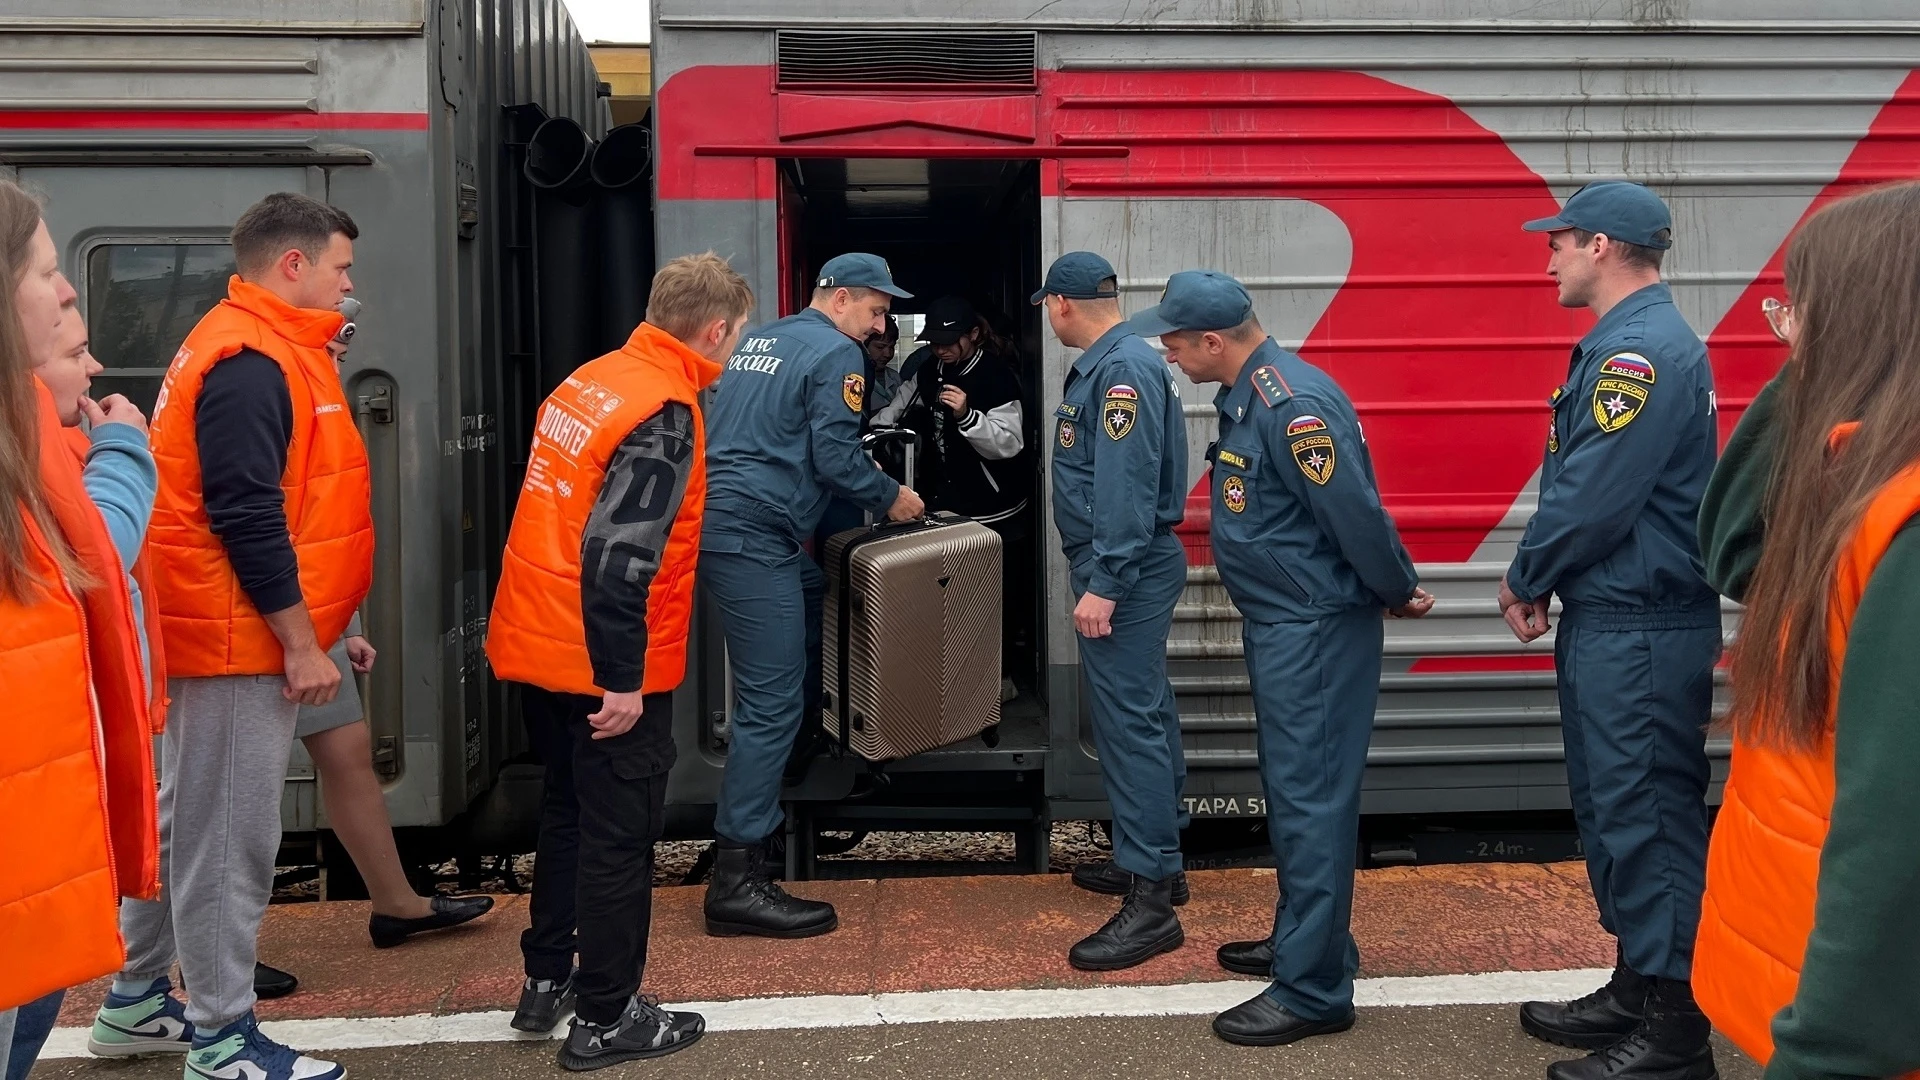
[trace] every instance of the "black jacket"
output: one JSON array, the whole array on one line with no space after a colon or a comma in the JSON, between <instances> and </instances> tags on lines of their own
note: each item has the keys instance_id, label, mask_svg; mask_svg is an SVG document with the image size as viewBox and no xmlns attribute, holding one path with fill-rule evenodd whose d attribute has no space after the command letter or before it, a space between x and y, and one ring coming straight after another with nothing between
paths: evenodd
<instances>
[{"instance_id":1,"label":"black jacket","mask_svg":"<svg viewBox=\"0 0 1920 1080\"><path fill-rule=\"evenodd\" d=\"M915 487L932 510L945 510L990 523L1013 517L1026 506L1033 480L1020 383L1011 362L984 349L952 367L931 359L919 366L914 378L903 383L892 402L873 417L874 425L901 424L922 435ZM939 399L942 385L957 385L967 396L967 414L957 418Z\"/></svg>"}]
</instances>

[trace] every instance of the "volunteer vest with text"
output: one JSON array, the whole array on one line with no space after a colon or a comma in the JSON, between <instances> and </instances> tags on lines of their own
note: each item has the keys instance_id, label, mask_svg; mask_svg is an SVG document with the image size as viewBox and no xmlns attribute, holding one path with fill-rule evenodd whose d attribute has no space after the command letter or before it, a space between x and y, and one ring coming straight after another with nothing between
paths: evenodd
<instances>
[{"instance_id":1,"label":"volunteer vest with text","mask_svg":"<svg viewBox=\"0 0 1920 1080\"><path fill-rule=\"evenodd\" d=\"M544 401L539 414L527 472L512 523L488 630L487 653L497 677L567 693L598 696L585 641L581 580L584 529L615 451L632 430L672 400L687 404L694 411L692 464L686 490L649 593L646 616L647 636L642 692L672 691L683 680L706 485L704 424L698 402L699 391L717 378L722 368L659 329L643 322L622 348L581 366Z\"/></svg>"},{"instance_id":2,"label":"volunteer vest with text","mask_svg":"<svg viewBox=\"0 0 1920 1080\"><path fill-rule=\"evenodd\" d=\"M1794 999L1814 918L1821 852L1828 834L1836 787L1832 724L1849 629L1874 569L1902 528L1920 511L1920 462L1896 475L1878 492L1844 549L1830 596L1828 620L1833 696L1828 707L1828 735L1815 750L1777 750L1736 739L1722 804L1711 839L1705 896L1693 963L1694 989L1701 1008L1728 1038L1763 1065L1773 1056L1772 1019ZM1835 444L1843 444L1851 424L1835 432Z\"/></svg>"},{"instance_id":3,"label":"volunteer vest with text","mask_svg":"<svg viewBox=\"0 0 1920 1080\"><path fill-rule=\"evenodd\" d=\"M161 480L149 537L170 677L281 674L284 662L280 644L239 583L219 538L210 531L203 495L194 406L205 378L214 365L250 348L271 358L282 369L292 401L293 429L282 485L289 531L298 564L301 590L322 649L332 647L370 587L374 544L368 459L334 362L324 347L343 321L337 312L292 307L271 293L236 277L230 282L229 297L207 313L189 335L168 370L153 419L152 445Z\"/></svg>"}]
</instances>

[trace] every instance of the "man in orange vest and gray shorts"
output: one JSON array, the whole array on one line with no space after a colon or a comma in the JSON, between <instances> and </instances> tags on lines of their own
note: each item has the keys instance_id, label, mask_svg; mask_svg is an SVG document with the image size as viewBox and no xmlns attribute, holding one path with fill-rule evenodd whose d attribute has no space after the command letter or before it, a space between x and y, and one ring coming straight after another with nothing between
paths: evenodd
<instances>
[{"instance_id":1,"label":"man in orange vest and gray shorts","mask_svg":"<svg viewBox=\"0 0 1920 1080\"><path fill-rule=\"evenodd\" d=\"M188 1079L340 1080L341 1067L297 1054L260 1033L253 1016L257 932L272 891L282 789L301 705L326 705L342 679L328 653L370 588L373 545L368 459L327 344L344 322L336 306L352 286L347 274L358 229L345 212L302 195L278 192L246 211L231 232L238 274L224 299L192 330L169 367L155 410L150 439L160 484L148 540L172 703L161 754L162 897L158 902L129 902L120 916L128 957L101 1010L94 1033L115 1032L110 1053L185 1052ZM191 996L183 1008L166 979L176 955Z\"/></svg>"},{"instance_id":2,"label":"man in orange vest and gray shorts","mask_svg":"<svg viewBox=\"0 0 1920 1080\"><path fill-rule=\"evenodd\" d=\"M698 1014L666 1011L638 997L649 932L653 845L662 832L667 775L677 756L672 737L672 692L683 680L706 488L705 433L698 393L720 376L754 302L749 285L719 257L710 253L673 259L654 278L645 319L622 348L581 366L547 398L540 410L490 621L487 654L497 677L521 684L522 716L547 772L528 929L521 938L526 980L512 1026L522 1031L549 1032L571 998L577 1013L558 1060L576 1072L672 1053L700 1038L705 1022Z\"/></svg>"}]
</instances>

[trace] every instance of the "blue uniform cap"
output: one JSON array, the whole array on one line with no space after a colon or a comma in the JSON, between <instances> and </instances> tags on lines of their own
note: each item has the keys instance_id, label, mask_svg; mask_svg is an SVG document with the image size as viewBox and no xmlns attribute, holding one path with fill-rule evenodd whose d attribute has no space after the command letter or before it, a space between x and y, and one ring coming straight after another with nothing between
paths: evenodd
<instances>
[{"instance_id":1,"label":"blue uniform cap","mask_svg":"<svg viewBox=\"0 0 1920 1080\"><path fill-rule=\"evenodd\" d=\"M893 280L887 263L879 257L871 254L855 252L840 255L831 259L823 266L815 283L817 288L870 288L898 298L911 298L913 294L898 287Z\"/></svg>"},{"instance_id":2,"label":"blue uniform cap","mask_svg":"<svg viewBox=\"0 0 1920 1080\"><path fill-rule=\"evenodd\" d=\"M1048 271L1041 288L1031 295L1030 302L1037 305L1049 294L1069 299L1115 298L1119 295L1116 287L1101 288L1104 281L1118 278L1115 270L1107 260L1095 253L1084 251L1074 251L1063 255L1054 261Z\"/></svg>"},{"instance_id":3,"label":"blue uniform cap","mask_svg":"<svg viewBox=\"0 0 1920 1080\"><path fill-rule=\"evenodd\" d=\"M1242 284L1228 274L1207 270L1190 270L1172 275L1158 305L1136 314L1126 324L1130 331L1143 337L1155 337L1177 331L1217 331L1239 326L1253 315L1253 305L1250 295Z\"/></svg>"},{"instance_id":4,"label":"blue uniform cap","mask_svg":"<svg viewBox=\"0 0 1920 1080\"><path fill-rule=\"evenodd\" d=\"M1671 217L1668 207L1652 190L1640 184L1624 181L1599 181L1584 186L1571 196L1557 216L1529 221L1523 227L1526 232L1548 232L1575 229L1604 234L1613 239L1644 247L1664 250L1671 246Z\"/></svg>"}]
</instances>

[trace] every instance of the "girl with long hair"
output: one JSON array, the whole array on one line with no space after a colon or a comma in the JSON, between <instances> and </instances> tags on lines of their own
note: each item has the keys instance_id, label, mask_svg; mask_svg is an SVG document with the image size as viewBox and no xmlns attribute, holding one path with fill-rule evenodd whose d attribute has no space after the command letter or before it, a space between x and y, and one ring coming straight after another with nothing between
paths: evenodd
<instances>
[{"instance_id":1,"label":"girl with long hair","mask_svg":"<svg viewBox=\"0 0 1920 1080\"><path fill-rule=\"evenodd\" d=\"M118 968L124 956L116 917L119 898L157 896L159 876L151 743L153 724L131 598L106 524L89 498L79 462L66 447L58 405L31 371L37 362L51 357L75 293L58 270L58 257L34 199L13 183L0 180L0 692L10 704L0 725L0 857L8 869L0 881L0 940L8 941L8 962L0 968L0 1062L8 1078L24 1075L51 1025L50 995Z\"/></svg>"},{"instance_id":2,"label":"girl with long hair","mask_svg":"<svg viewBox=\"0 0 1920 1080\"><path fill-rule=\"evenodd\" d=\"M1710 848L1707 889L1693 971L1698 1000L1717 1027L1778 1077L1889 1077L1920 1070L1920 696L1914 692L1912 668L1920 648L1920 427L1920 183L1907 183L1840 200L1810 217L1790 243L1785 267L1787 300L1764 305L1775 332L1790 348L1789 360L1743 416L1712 479L1701 516L1702 547L1714 587L1747 606L1731 658L1733 762Z\"/></svg>"}]
</instances>

